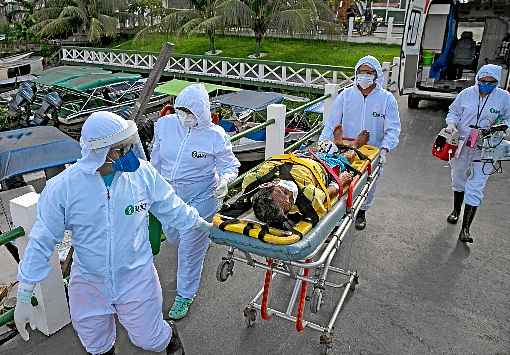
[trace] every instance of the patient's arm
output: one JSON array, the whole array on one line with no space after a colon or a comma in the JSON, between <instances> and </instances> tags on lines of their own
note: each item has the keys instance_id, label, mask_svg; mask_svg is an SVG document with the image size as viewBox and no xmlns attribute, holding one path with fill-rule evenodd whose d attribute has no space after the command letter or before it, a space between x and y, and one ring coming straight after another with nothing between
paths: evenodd
<instances>
[{"instance_id":1,"label":"patient's arm","mask_svg":"<svg viewBox=\"0 0 510 355\"><path fill-rule=\"evenodd\" d=\"M332 199L337 196L338 196L338 186L335 182L335 184L330 184L328 187L328 194L330 198L331 199Z\"/></svg>"},{"instance_id":2,"label":"patient's arm","mask_svg":"<svg viewBox=\"0 0 510 355\"><path fill-rule=\"evenodd\" d=\"M338 195L339 191L339 189L338 184L335 182L330 184L328 187L328 193L330 197L330 199L333 198ZM340 179L342 183L342 187L339 188L341 188L352 181L352 175L348 172L346 171L341 173L339 179Z\"/></svg>"},{"instance_id":3,"label":"patient's arm","mask_svg":"<svg viewBox=\"0 0 510 355\"><path fill-rule=\"evenodd\" d=\"M343 129L342 125L337 125L339 126L336 126L333 132L333 143L338 145L343 144Z\"/></svg>"}]
</instances>

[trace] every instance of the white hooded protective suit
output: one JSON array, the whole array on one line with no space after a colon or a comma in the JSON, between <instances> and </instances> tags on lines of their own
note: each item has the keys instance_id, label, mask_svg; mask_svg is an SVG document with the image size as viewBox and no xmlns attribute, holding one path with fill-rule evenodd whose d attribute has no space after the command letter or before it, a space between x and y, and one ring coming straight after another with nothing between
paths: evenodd
<instances>
[{"instance_id":1,"label":"white hooded protective suit","mask_svg":"<svg viewBox=\"0 0 510 355\"><path fill-rule=\"evenodd\" d=\"M498 87L492 91L489 95L481 98L478 85L479 79L488 76L492 77L500 82L501 78L501 67L490 64L481 67L476 77L476 84L461 91L450 106L446 119L446 124L454 124L458 130L460 138L456 156L451 162L451 171L452 187L454 191L465 192L464 199L465 203L472 206L479 206L483 200L484 190L488 177L488 173L492 173L492 167L488 165L483 170L483 164L479 161L482 151L478 148L470 148L464 144L471 130L470 125L477 125L483 128L489 127L497 122L505 122L510 123L510 95L504 90Z\"/></svg>"},{"instance_id":2,"label":"white hooded protective suit","mask_svg":"<svg viewBox=\"0 0 510 355\"><path fill-rule=\"evenodd\" d=\"M49 274L48 260L57 243L63 239L65 230L71 230L74 255L69 292L70 311L73 325L88 353L97 354L108 351L115 341L115 323L113 314L117 314L134 344L144 349L158 352L164 350L171 337L171 328L162 318L162 292L153 262L153 258L148 235L148 211L152 212L162 223L165 230L175 227L183 231L192 229L199 220L198 212L184 203L169 185L148 162L142 160L138 169L133 172L116 173L111 186L107 188L103 179L96 170L104 163L109 147L91 150L90 142L104 137L119 142L133 132L133 126L115 114L104 112L91 114L82 129L82 159L60 174L49 180L39 199L37 219L30 233L30 240L19 268L18 278L21 283L36 284Z\"/></svg>"},{"instance_id":3,"label":"white hooded protective suit","mask_svg":"<svg viewBox=\"0 0 510 355\"><path fill-rule=\"evenodd\" d=\"M191 128L185 127L176 113L159 119L155 126L155 134L151 162L172 186L178 195L188 204L196 208L203 218L210 219L216 211L218 203L213 194L219 180L224 177L231 181L236 178L240 164L233 153L229 138L222 127L213 124L211 120L210 105L208 94L203 85L197 84L185 88L177 97L174 105L176 109L185 108L192 112L198 120L198 126ZM177 293L181 297L192 299L198 290L203 263L209 242L208 234L196 229L185 234L176 231L170 234L166 234L169 242L178 243L178 260Z\"/></svg>"},{"instance_id":4,"label":"white hooded protective suit","mask_svg":"<svg viewBox=\"0 0 510 355\"><path fill-rule=\"evenodd\" d=\"M366 97L363 96L359 88L355 85L342 91L335 101L333 105L331 113L329 117L325 117L325 125L318 141L327 140L333 141L333 132L336 126L343 125L343 133L345 137L354 138L363 130L369 131L370 137L368 144L381 148L385 148L390 151L397 147L399 141L400 129L400 121L398 107L396 100L390 92L384 89L384 77L380 63L374 56L365 56L359 60L355 67L356 75L359 67L365 63L377 71L376 85L375 89ZM366 210L371 206L374 197L376 186L374 186L361 209Z\"/></svg>"}]
</instances>

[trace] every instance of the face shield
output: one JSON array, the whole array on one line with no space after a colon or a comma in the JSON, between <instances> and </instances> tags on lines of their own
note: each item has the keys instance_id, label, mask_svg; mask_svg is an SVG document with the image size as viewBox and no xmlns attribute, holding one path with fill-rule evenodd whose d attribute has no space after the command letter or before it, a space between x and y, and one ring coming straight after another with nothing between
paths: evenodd
<instances>
[{"instance_id":1,"label":"face shield","mask_svg":"<svg viewBox=\"0 0 510 355\"><path fill-rule=\"evenodd\" d=\"M82 150L82 158L78 160L77 164L83 170L88 173L93 174L107 161L107 156L110 151L115 149L124 151L128 146L133 155L143 158L142 151L136 143L140 142L136 125L134 121L125 120L121 117L111 112L100 111L92 114L85 122L82 128L80 143ZM128 152L124 155L115 154L116 157L120 157L127 156ZM108 161L113 163L112 158ZM133 161L132 156L129 160Z\"/></svg>"}]
</instances>

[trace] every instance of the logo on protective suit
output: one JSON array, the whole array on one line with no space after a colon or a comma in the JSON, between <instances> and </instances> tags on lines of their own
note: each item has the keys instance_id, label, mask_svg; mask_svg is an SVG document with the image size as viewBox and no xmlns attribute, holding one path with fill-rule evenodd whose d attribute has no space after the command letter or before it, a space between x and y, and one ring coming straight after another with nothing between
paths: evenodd
<instances>
[{"instance_id":1,"label":"logo on protective suit","mask_svg":"<svg viewBox=\"0 0 510 355\"><path fill-rule=\"evenodd\" d=\"M148 203L144 202L140 202L134 205L130 205L125 208L125 215L132 215L135 213L140 213L148 210Z\"/></svg>"},{"instance_id":2,"label":"logo on protective suit","mask_svg":"<svg viewBox=\"0 0 510 355\"><path fill-rule=\"evenodd\" d=\"M381 118L385 119L385 114L382 114L374 111L372 114L373 117Z\"/></svg>"},{"instance_id":3,"label":"logo on protective suit","mask_svg":"<svg viewBox=\"0 0 510 355\"><path fill-rule=\"evenodd\" d=\"M203 152L193 151L192 153L192 157L195 158L207 158L207 154Z\"/></svg>"},{"instance_id":4,"label":"logo on protective suit","mask_svg":"<svg viewBox=\"0 0 510 355\"><path fill-rule=\"evenodd\" d=\"M494 108L490 108L489 112L491 113L500 114L500 110L498 110Z\"/></svg>"}]
</instances>

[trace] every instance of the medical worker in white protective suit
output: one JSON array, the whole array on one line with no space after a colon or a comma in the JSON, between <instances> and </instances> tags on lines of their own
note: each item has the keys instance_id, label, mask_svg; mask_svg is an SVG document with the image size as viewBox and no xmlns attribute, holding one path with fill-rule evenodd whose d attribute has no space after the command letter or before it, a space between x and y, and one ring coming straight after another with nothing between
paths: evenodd
<instances>
[{"instance_id":1,"label":"medical worker in white protective suit","mask_svg":"<svg viewBox=\"0 0 510 355\"><path fill-rule=\"evenodd\" d=\"M151 162L161 174L172 186L178 195L188 204L195 207L203 218L210 220L228 191L227 185L236 178L240 164L233 153L229 137L221 127L212 123L209 98L204 86L200 84L195 84L185 88L177 97L174 105L176 113L160 118L155 125L155 131ZM193 229L185 232L177 231L166 235L169 242L178 244L177 290L175 300L169 312L169 317L175 320L185 317L198 290L204 260L209 243L208 232Z\"/></svg>"},{"instance_id":2,"label":"medical worker in white protective suit","mask_svg":"<svg viewBox=\"0 0 510 355\"><path fill-rule=\"evenodd\" d=\"M464 211L461 231L458 239L463 242L473 242L469 229L475 215L477 208L482 202L485 186L488 178L488 174L492 173L492 166L485 166L480 162L481 150L478 146L479 141L476 129L469 126L476 126L482 128L487 128L497 123L508 123L510 116L510 98L509 93L498 87L501 76L501 66L489 64L481 67L476 76L476 84L463 90L455 99L449 108L449 112L446 117L447 129L450 133L459 133L459 144L455 156L451 161L451 171L452 187L454 194L454 209L446 220L450 223L456 224L460 215L463 202L464 204Z\"/></svg>"},{"instance_id":3,"label":"medical worker in white protective suit","mask_svg":"<svg viewBox=\"0 0 510 355\"><path fill-rule=\"evenodd\" d=\"M63 239L65 230L71 230L74 255L69 290L69 307L73 326L87 352L91 354L114 354L114 345L116 338L115 314L126 329L132 344L149 351L158 352L166 350L168 354L183 352L182 345L174 325L164 322L162 312L162 292L155 266L148 235L148 212L153 213L162 223L164 230L168 230L172 227L182 230L208 230L213 226L201 218L196 209L188 206L177 196L172 188L148 162L138 159L132 148L138 137L135 123L108 112L98 112L91 115L83 125L81 136L82 158L64 172L49 180L39 199L37 218L31 231L28 245L19 267L18 278L20 282L14 318L17 328L24 339L29 340L25 326L32 321L32 307L30 300L34 286L48 275L50 268L48 261L57 243Z\"/></svg>"},{"instance_id":4,"label":"medical worker in white protective suit","mask_svg":"<svg viewBox=\"0 0 510 355\"><path fill-rule=\"evenodd\" d=\"M336 127L342 125L344 137L356 138L363 131L367 131L369 135L368 144L381 148L380 157L381 166L386 163L387 153L398 146L400 131L400 121L398 107L396 100L390 92L384 89L384 78L381 65L374 56L365 56L358 61L355 68L355 82L353 86L342 91L335 101L329 117L325 117L325 126L318 141L328 140L334 142L333 133ZM366 219L365 212L372 204L375 192L375 185L367 197L356 217L355 226L360 231L366 227Z\"/></svg>"}]
</instances>

